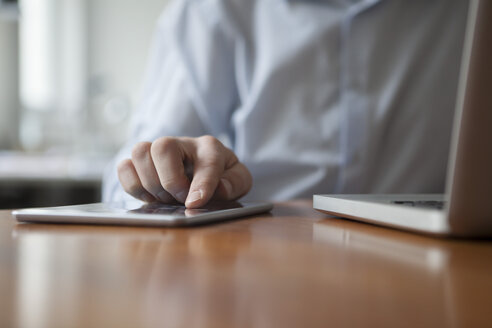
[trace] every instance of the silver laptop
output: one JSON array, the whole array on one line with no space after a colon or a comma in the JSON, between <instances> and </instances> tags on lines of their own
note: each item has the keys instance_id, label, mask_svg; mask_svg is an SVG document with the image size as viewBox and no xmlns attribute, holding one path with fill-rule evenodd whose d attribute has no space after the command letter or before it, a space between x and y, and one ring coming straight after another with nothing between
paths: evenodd
<instances>
[{"instance_id":1,"label":"silver laptop","mask_svg":"<svg viewBox=\"0 0 492 328\"><path fill-rule=\"evenodd\" d=\"M398 194L388 195L313 195L313 208L332 215L370 223L442 236L479 237L492 237L492 0L472 0L469 7L467 29L464 43L453 134L448 169L446 191L444 195L431 195L427 194L411 195Z\"/></svg>"}]
</instances>

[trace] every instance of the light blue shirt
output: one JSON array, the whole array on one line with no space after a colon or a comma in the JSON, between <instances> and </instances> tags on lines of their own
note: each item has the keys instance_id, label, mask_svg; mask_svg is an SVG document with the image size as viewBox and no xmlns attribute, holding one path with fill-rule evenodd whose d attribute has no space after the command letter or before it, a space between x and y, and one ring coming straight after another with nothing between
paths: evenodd
<instances>
[{"instance_id":1,"label":"light blue shirt","mask_svg":"<svg viewBox=\"0 0 492 328\"><path fill-rule=\"evenodd\" d=\"M220 138L253 173L254 186L246 198L261 200L283 200L301 197L311 197L313 193L443 192L467 7L467 1L455 0L334 0L330 1L244 0L177 0L170 5L159 21L141 103L135 114L131 137L116 157L104 180L104 200L119 200L126 196L117 180L115 164L130 155L131 149L138 141L152 141L162 136L197 136L209 134Z\"/></svg>"}]
</instances>

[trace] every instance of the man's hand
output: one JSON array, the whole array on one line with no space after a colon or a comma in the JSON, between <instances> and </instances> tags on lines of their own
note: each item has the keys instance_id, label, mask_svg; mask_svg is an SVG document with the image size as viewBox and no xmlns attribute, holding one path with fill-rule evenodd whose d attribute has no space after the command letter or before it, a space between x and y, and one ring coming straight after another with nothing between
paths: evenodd
<instances>
[{"instance_id":1,"label":"man's hand","mask_svg":"<svg viewBox=\"0 0 492 328\"><path fill-rule=\"evenodd\" d=\"M142 142L135 145L132 152L132 158L124 160L118 165L118 176L123 189L132 196L146 202L160 201L166 203L177 201L183 203L189 208L198 208L205 204L211 199L224 200L234 200L246 194L252 186L252 178L247 168L239 162L234 153L215 138L210 136L204 136L197 138L175 137L162 137L152 142Z\"/></svg>"}]
</instances>

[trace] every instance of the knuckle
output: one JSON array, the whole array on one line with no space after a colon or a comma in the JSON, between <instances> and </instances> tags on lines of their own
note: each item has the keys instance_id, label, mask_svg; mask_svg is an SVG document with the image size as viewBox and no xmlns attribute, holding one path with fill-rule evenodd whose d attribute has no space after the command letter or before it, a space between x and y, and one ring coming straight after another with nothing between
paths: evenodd
<instances>
[{"instance_id":1,"label":"knuckle","mask_svg":"<svg viewBox=\"0 0 492 328\"><path fill-rule=\"evenodd\" d=\"M138 179L134 174L132 168L133 165L130 159L125 159L118 164L117 168L118 178L122 187L124 191L132 195L138 193L139 190L142 189Z\"/></svg>"},{"instance_id":2,"label":"knuckle","mask_svg":"<svg viewBox=\"0 0 492 328\"><path fill-rule=\"evenodd\" d=\"M151 153L151 154L155 155L168 152L173 151L177 149L177 141L175 138L169 137L161 137L153 142L150 149Z\"/></svg>"},{"instance_id":3,"label":"knuckle","mask_svg":"<svg viewBox=\"0 0 492 328\"><path fill-rule=\"evenodd\" d=\"M226 149L219 140L211 136L201 136L200 139L200 147L197 154L198 166L202 168L224 169L226 157Z\"/></svg>"},{"instance_id":4,"label":"knuckle","mask_svg":"<svg viewBox=\"0 0 492 328\"><path fill-rule=\"evenodd\" d=\"M131 160L129 159L123 159L117 166L117 170L118 174L122 174L123 173L132 167L133 164Z\"/></svg>"},{"instance_id":5,"label":"knuckle","mask_svg":"<svg viewBox=\"0 0 492 328\"><path fill-rule=\"evenodd\" d=\"M133 164L131 160L127 159L119 163L117 167L117 172L118 178L122 184L125 184L134 179L135 179L134 175L135 175L133 167Z\"/></svg>"},{"instance_id":6,"label":"knuckle","mask_svg":"<svg viewBox=\"0 0 492 328\"><path fill-rule=\"evenodd\" d=\"M224 146L222 144L217 138L209 135L205 135L198 138L199 142L205 146L210 148L219 149Z\"/></svg>"},{"instance_id":7,"label":"knuckle","mask_svg":"<svg viewBox=\"0 0 492 328\"><path fill-rule=\"evenodd\" d=\"M146 157L149 152L151 144L150 142L139 142L133 147L131 155L133 159L142 159Z\"/></svg>"}]
</instances>

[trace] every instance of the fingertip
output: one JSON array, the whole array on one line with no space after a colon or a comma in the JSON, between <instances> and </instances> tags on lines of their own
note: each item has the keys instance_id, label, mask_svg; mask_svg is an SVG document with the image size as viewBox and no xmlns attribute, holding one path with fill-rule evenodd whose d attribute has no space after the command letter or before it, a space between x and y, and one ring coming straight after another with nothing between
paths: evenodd
<instances>
[{"instance_id":1,"label":"fingertip","mask_svg":"<svg viewBox=\"0 0 492 328\"><path fill-rule=\"evenodd\" d=\"M204 198L204 194L202 190L201 189L190 192L188 195L185 202L185 206L189 208L195 208L201 206L203 202Z\"/></svg>"}]
</instances>

